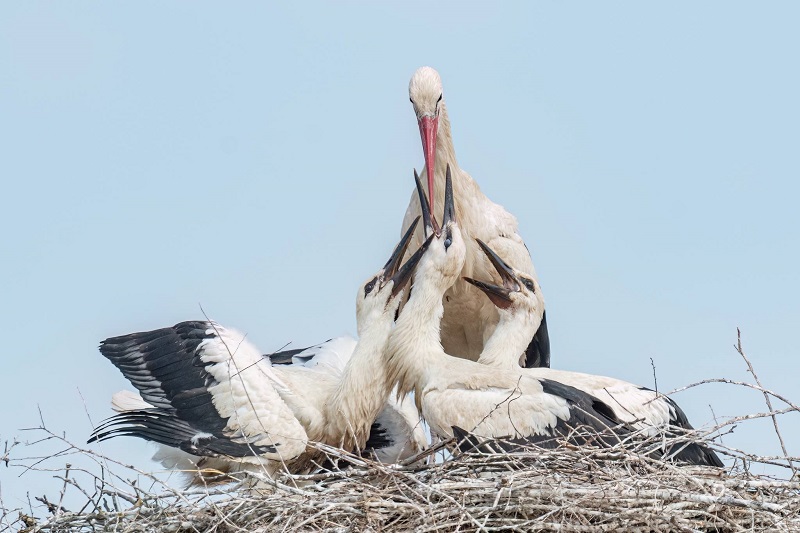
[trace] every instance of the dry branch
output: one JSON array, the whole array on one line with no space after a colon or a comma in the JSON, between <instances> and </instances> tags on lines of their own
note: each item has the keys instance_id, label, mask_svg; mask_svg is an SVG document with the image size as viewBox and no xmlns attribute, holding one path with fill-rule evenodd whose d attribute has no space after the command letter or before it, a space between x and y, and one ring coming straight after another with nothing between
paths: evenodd
<instances>
[{"instance_id":1,"label":"dry branch","mask_svg":"<svg viewBox=\"0 0 800 533\"><path fill-rule=\"evenodd\" d=\"M777 423L782 417L797 417L798 405L763 387L753 371L756 385L725 380L707 380L755 390L788 406L776 410L768 400L768 411L720 420L716 426L665 439L673 446L728 434L735 425L761 418L771 418L781 446L780 455L758 456L722 444L719 439L707 444L734 465L725 470L683 466L650 457L649 452L664 445L664 437L655 442L632 438L607 448L566 446L556 449L530 448L514 453L473 453L431 461L448 443L442 443L399 465L382 465L328 446L319 446L333 463L348 464L348 468L305 475L282 475L273 480L259 473L241 474L230 484L186 490L176 489L159 477L73 444L42 426L34 429L37 439L30 443L7 443L0 460L12 468L50 472L59 482L50 498L42 494L26 509L7 509L0 494L0 528L29 532L83 532L112 531L126 533L157 531L269 532L274 531L557 531L564 532L627 531L712 531L717 532L800 531L800 482L794 474L800 458L788 456ZM42 457L15 457L20 451L55 442L62 447L60 452ZM778 476L754 475L755 466L769 466ZM77 507L65 502L67 494L84 502ZM747 360L738 343L739 354Z\"/></svg>"},{"instance_id":2,"label":"dry branch","mask_svg":"<svg viewBox=\"0 0 800 533\"><path fill-rule=\"evenodd\" d=\"M704 467L687 467L649 458L630 444L611 448L565 447L553 450L532 447L514 454L464 454L444 462L401 465L381 465L333 448L324 449L333 458L352 462L348 469L301 476L286 476L273 482L257 474L243 474L240 481L226 486L185 491L173 489L145 473L136 471L137 476L151 480L159 490L148 492L118 476L102 476L74 468L60 474L63 484L58 496L73 487L82 491L90 505L80 512L71 512L51 502L43 517L5 510L1 523L25 532L94 531L142 532L147 531L457 531L715 531L800 531L800 482L751 475L746 470L728 471ZM120 465L87 450L71 447L71 452L91 455L100 464ZM716 446L717 450L750 464L751 459ZM94 486L89 489L78 481L76 475L90 476Z\"/></svg>"}]
</instances>

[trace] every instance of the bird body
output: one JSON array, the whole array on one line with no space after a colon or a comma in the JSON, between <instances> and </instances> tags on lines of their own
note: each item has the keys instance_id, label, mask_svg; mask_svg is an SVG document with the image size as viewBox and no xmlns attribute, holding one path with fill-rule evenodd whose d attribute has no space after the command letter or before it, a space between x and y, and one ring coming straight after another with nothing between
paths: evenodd
<instances>
[{"instance_id":1,"label":"bird body","mask_svg":"<svg viewBox=\"0 0 800 533\"><path fill-rule=\"evenodd\" d=\"M690 429L685 415L675 402L668 397L646 388L616 378L570 371L531 369L531 375L544 379L550 379L574 387L599 399L608 405L614 412L618 419L642 431L649 436L656 436L660 430L672 425Z\"/></svg>"},{"instance_id":2,"label":"bird body","mask_svg":"<svg viewBox=\"0 0 800 533\"><path fill-rule=\"evenodd\" d=\"M543 312L543 304L540 287L536 281L508 263L485 243L476 241L502 281L500 286L469 278L465 280L480 289L488 296L487 300L497 307L500 316L498 325L480 357L478 362L494 368L512 370L518 368L519 354L524 351L528 338L536 329ZM560 383L596 398L610 408L615 418L645 436L654 437L664 434L671 435L693 429L681 408L670 398L654 391L616 378L548 368L527 368L525 374L532 378ZM676 448L675 458L688 463L724 466L716 454L704 446L691 442ZM669 456L672 448L662 450Z\"/></svg>"},{"instance_id":3,"label":"bird body","mask_svg":"<svg viewBox=\"0 0 800 533\"><path fill-rule=\"evenodd\" d=\"M417 283L407 304L401 313L387 349L389 379L391 384L397 383L397 390L401 395L413 392L417 406L434 433L442 437L453 437L453 426L465 428L471 433L485 438L550 436L582 424L589 424L599 431L607 430L618 422L609 419L593 405L594 401L587 395L571 398L548 392L543 380L528 373L529 369L494 368L464 359L448 356L442 349L437 336L438 330L425 325L442 313L441 294L429 290L424 283Z\"/></svg>"},{"instance_id":4,"label":"bird body","mask_svg":"<svg viewBox=\"0 0 800 533\"><path fill-rule=\"evenodd\" d=\"M197 466L203 469L216 469L224 472L262 467L272 475L283 461L291 462L305 452L309 440L316 436L313 425L306 429L280 394L290 390L286 381L243 335L210 322L181 322L174 327L110 338L101 343L101 353L115 364L139 391L141 402L138 406L131 392L123 403L120 392L115 396L114 403L121 412L96 428L90 441L121 435L138 436L181 451L198 458L215 458L211 461L199 460ZM304 411L308 412L311 406L306 402Z\"/></svg>"},{"instance_id":5,"label":"bird body","mask_svg":"<svg viewBox=\"0 0 800 533\"><path fill-rule=\"evenodd\" d=\"M452 173L452 185L456 203L456 217L466 244L466 254L461 276L491 279L494 274L492 267L474 243L477 237L505 256L511 264L534 277L536 276L531 256L518 230L517 218L484 195L476 181L457 164L447 109L443 96L441 80L438 73L430 67L422 67L415 72L409 84L409 94L419 123L425 157L425 166L423 174L427 176L427 192L431 203L430 210L443 205L445 176L448 166ZM445 308L441 328L442 343L447 353L474 360L478 358L486 341L491 335L498 321L497 310L459 278L444 294ZM532 341L527 366L549 366L549 340L544 319L541 330ZM403 232L421 212L418 196L413 193L403 221ZM422 234L418 232L417 243L422 241Z\"/></svg>"},{"instance_id":6,"label":"bird body","mask_svg":"<svg viewBox=\"0 0 800 533\"><path fill-rule=\"evenodd\" d=\"M408 231L388 262L376 275L359 288L356 309L360 340L337 339L292 355L290 364L274 364L246 339L244 335L211 322L184 322L169 328L111 338L101 343L101 353L117 366L142 395L138 401L131 393L115 396L115 406L122 411L96 428L89 442L119 435L137 436L176 449L197 458L196 467L223 471L260 470L270 475L284 468L290 472L307 472L323 459L312 443L319 442L358 452L366 449L375 420L381 433L374 441L383 449L377 456L394 460L420 451L426 442L421 429L411 427L395 432L402 420L415 425L413 407L390 400L383 378L382 357L404 285L409 280L421 251L399 267L411 235ZM276 353L276 361L286 362L286 358Z\"/></svg>"},{"instance_id":7,"label":"bird body","mask_svg":"<svg viewBox=\"0 0 800 533\"><path fill-rule=\"evenodd\" d=\"M342 377L359 341L351 336L341 336L303 350L289 350L293 355L276 369L292 383L291 388L295 390L306 390L318 388L322 391L318 396L332 398L326 409L326 424L343 425L352 418L341 411L331 407L349 402L348 411L353 412L364 411L365 407L359 403L359 384ZM363 455L373 456L383 463L392 463L414 455L427 446L427 439L417 410L410 400L397 401L395 394L390 394L369 430L369 438L363 446ZM269 355L272 361L280 360L284 352ZM336 386L347 382L351 383L354 391L348 391L348 387ZM381 374L383 370L372 367L368 370ZM368 389L370 384L365 378L361 385ZM361 416L368 420L371 410ZM360 375L367 376L367 371L360 371ZM348 397L336 399L335 394Z\"/></svg>"},{"instance_id":8,"label":"bird body","mask_svg":"<svg viewBox=\"0 0 800 533\"><path fill-rule=\"evenodd\" d=\"M599 431L608 430L618 423L605 405L589 395L533 375L524 368L498 368L446 355L440 340L440 323L445 312L442 295L460 276L466 256L466 246L454 217L453 196L450 180L445 180L445 214L440 231L429 239L430 244L418 265L410 298L400 314L386 350L387 386L396 386L401 398L413 391L418 408L433 432L441 436L452 436L456 425L480 437L551 437L556 434L567 435L573 427L587 425ZM427 209L427 203L422 201L422 210Z\"/></svg>"}]
</instances>

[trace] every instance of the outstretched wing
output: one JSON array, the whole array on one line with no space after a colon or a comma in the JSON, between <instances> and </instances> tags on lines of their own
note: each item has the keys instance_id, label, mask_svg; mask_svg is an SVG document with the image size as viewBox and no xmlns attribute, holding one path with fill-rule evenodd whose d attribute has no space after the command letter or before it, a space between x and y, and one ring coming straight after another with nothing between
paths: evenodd
<instances>
[{"instance_id":1,"label":"outstretched wing","mask_svg":"<svg viewBox=\"0 0 800 533\"><path fill-rule=\"evenodd\" d=\"M210 322L193 321L180 323L168 328L110 338L102 342L100 350L140 392L143 398L152 408L127 411L114 416L95 430L89 442L119 435L132 435L183 449L197 455L226 455L238 457L261 455L274 459L288 460L305 451L307 439L304 429L278 393L287 387L268 360L241 334Z\"/></svg>"}]
</instances>

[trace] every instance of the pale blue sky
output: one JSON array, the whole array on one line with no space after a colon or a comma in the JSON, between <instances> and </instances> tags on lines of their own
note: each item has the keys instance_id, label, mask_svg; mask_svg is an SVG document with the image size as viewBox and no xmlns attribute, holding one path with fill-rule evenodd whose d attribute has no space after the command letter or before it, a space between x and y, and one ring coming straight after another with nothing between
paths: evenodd
<instances>
[{"instance_id":1,"label":"pale blue sky","mask_svg":"<svg viewBox=\"0 0 800 533\"><path fill-rule=\"evenodd\" d=\"M110 415L109 396L129 384L96 350L100 339L202 317L200 304L213 319L245 331L266 353L290 342L300 347L355 330L354 303L357 286L381 265L396 241L412 186L411 169L423 167L419 135L407 94L407 82L414 69L428 63L442 74L459 162L491 198L517 215L546 294L554 366L610 375L652 386L652 356L662 391L710 377L749 378L733 347L737 325L764 384L798 401L799 248L800 144L799 8L793 3L706 2L669 4L520 2L505 3L351 2L277 7L260 4L164 3L3 3L0 7L0 175L2 179L0 320L5 328L0 440L32 437L19 429L38 424L37 404L50 428L84 443L94 423ZM675 396L697 426L719 417L762 411L762 399L753 392L712 385ZM22 505L25 491L55 490L49 478L0 467L0 490L7 508ZM768 423L747 423L725 439L728 444L761 453L779 453ZM138 439L116 439L103 447L108 454L149 468L150 447ZM783 417L782 427L793 455L800 455L800 413Z\"/></svg>"}]
</instances>

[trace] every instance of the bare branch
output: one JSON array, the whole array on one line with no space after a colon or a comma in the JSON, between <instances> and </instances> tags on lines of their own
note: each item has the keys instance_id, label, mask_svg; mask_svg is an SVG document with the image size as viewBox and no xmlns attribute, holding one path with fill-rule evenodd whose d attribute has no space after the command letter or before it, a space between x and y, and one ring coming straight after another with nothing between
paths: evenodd
<instances>
[{"instance_id":1,"label":"bare branch","mask_svg":"<svg viewBox=\"0 0 800 533\"><path fill-rule=\"evenodd\" d=\"M797 472L789 456L782 436L780 432L776 416L773 414L771 417L776 434L780 443L781 448L785 457L794 476L797 477ZM751 363L745 354L742 347L741 340L741 333L738 327L737 330L737 343L735 347L748 366L748 370L755 380L758 386L763 388L761 383ZM770 395L765 392L763 392L766 404L769 411L773 411Z\"/></svg>"},{"instance_id":2,"label":"bare branch","mask_svg":"<svg viewBox=\"0 0 800 533\"><path fill-rule=\"evenodd\" d=\"M451 438L400 464L384 464L326 444L310 443L328 463L346 465L343 469L327 468L303 476L280 472L271 477L260 470L231 474L219 483L185 489L169 485L171 472L146 472L70 442L64 436L48 430L40 413L40 427L29 429L31 442L6 442L0 463L26 474L34 471L50 473L59 483L48 494L31 494L26 508L7 509L0 491L0 528L11 530L139 533L149 531L215 531L221 533L255 531L553 531L570 532L623 531L800 531L800 483L793 468L800 458L789 456L777 430L779 417L794 416L798 405L763 387L748 361L756 385L725 379L707 380L689 387L720 383L748 394L752 389L768 400L767 411L717 419L712 427L648 438L641 431L616 441L593 438L598 446L569 444L567 440L592 437L578 426L555 448L517 445L513 453L478 452L449 454L455 444ZM782 447L772 455L757 455L736 448L719 438L765 417L773 420ZM733 465L727 469L687 466L656 458L653 452L678 449L691 443L707 445ZM754 474L769 467L772 476ZM41 453L56 444L58 452ZM445 459L431 461L436 454L445 454Z\"/></svg>"}]
</instances>

